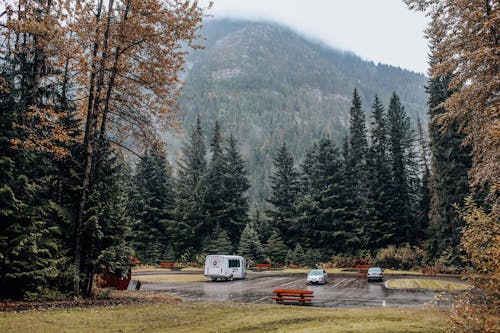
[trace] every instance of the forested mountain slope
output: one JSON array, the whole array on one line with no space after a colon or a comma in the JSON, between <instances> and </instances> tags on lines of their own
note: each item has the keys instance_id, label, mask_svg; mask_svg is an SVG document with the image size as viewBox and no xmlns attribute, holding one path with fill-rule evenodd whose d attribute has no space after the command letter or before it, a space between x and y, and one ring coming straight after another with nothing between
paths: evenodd
<instances>
[{"instance_id":1,"label":"forested mountain slope","mask_svg":"<svg viewBox=\"0 0 500 333\"><path fill-rule=\"evenodd\" d=\"M396 91L410 116L414 119L418 116L425 118L426 103L425 86L426 79L424 75L385 65L365 61L351 53L341 52L309 40L286 28L272 23L261 23L241 21L216 20L207 23L202 33L205 38L206 49L192 54L187 65L184 93L181 99L181 118L186 129L193 123L196 115L200 115L205 134L209 137L215 120L220 120L223 133L233 133L240 145L242 153L248 164L249 175L252 186L250 193L251 201L260 201L266 198L268 191L267 178L271 173L272 155L284 141L297 160L302 159L306 149L324 133L328 133L336 143L340 143L348 123L348 113L354 88L358 89L366 113L370 115L372 102L376 92L386 106L393 91Z\"/></svg>"}]
</instances>

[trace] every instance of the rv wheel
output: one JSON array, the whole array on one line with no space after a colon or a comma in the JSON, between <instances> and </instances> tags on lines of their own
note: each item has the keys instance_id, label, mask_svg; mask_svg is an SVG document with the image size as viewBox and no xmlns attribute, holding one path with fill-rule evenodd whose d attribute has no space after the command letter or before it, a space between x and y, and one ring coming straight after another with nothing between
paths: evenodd
<instances>
[{"instance_id":1,"label":"rv wheel","mask_svg":"<svg viewBox=\"0 0 500 333\"><path fill-rule=\"evenodd\" d=\"M212 277L211 280L213 282L217 281L217 278L216 277Z\"/></svg>"}]
</instances>

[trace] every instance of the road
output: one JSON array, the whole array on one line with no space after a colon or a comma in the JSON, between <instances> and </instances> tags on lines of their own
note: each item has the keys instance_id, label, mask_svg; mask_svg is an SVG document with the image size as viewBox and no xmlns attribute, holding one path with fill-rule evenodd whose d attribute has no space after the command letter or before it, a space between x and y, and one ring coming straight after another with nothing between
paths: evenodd
<instances>
[{"instance_id":1,"label":"road","mask_svg":"<svg viewBox=\"0 0 500 333\"><path fill-rule=\"evenodd\" d=\"M313 306L337 308L346 307L395 306L421 306L434 299L438 292L422 290L397 290L387 289L383 282L367 282L365 276L358 274L330 274L327 285L306 285L305 280L305 274L293 273L265 272L249 272L247 279L230 281L220 281L214 282L208 281L177 283L143 283L141 289L149 291L164 291L180 297L186 301L228 301L252 303L273 303L273 290L277 288L294 289L306 289L314 291L314 297ZM385 278L390 279L408 278L408 275L392 275ZM458 278L445 278L459 282ZM162 273L166 274L186 274L184 273ZM421 276L417 278L426 278Z\"/></svg>"}]
</instances>

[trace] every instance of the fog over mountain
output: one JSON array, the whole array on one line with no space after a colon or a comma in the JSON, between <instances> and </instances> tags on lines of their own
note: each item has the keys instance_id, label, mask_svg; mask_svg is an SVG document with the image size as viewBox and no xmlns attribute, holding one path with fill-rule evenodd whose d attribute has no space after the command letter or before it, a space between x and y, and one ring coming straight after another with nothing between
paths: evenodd
<instances>
[{"instance_id":1,"label":"fog over mountain","mask_svg":"<svg viewBox=\"0 0 500 333\"><path fill-rule=\"evenodd\" d=\"M418 116L425 120L427 97L425 93L426 76L391 66L365 61L353 54L335 50L305 38L289 29L273 23L224 20L216 20L207 23L202 32L206 39L203 43L206 48L189 56L186 68L184 92L180 102L183 125L186 134L196 116L200 116L208 143L215 120L219 120L225 135L231 133L237 138L243 155L248 164L249 176L252 185L250 196L253 201L265 200L269 189L267 179L272 173L272 159L277 148L285 141L297 161L301 160L307 149L324 134L329 134L339 145L348 127L348 114L354 88L358 89L370 125L371 104L377 93L386 107L393 90L397 93L413 121ZM183 138L169 134L166 138L169 148L171 161L176 159Z\"/></svg>"}]
</instances>

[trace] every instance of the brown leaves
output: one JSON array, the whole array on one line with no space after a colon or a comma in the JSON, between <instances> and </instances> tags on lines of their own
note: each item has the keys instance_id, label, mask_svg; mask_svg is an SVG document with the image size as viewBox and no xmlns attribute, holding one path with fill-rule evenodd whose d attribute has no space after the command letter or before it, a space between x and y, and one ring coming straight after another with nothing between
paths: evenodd
<instances>
[{"instance_id":1,"label":"brown leaves","mask_svg":"<svg viewBox=\"0 0 500 333\"><path fill-rule=\"evenodd\" d=\"M500 8L498 1L488 0L406 0L407 4L414 9L425 11L432 20L426 34L436 42L434 56L439 61L432 69L431 76L441 76L453 74L450 89L456 92L444 103L447 113L442 120L446 123L451 124L457 121L462 125L473 150L473 166L470 172L473 187L477 189L486 189L489 193L491 202L495 205L500 205L498 189L500 182L500 114L499 110L500 98L498 94L500 90Z\"/></svg>"},{"instance_id":2,"label":"brown leaves","mask_svg":"<svg viewBox=\"0 0 500 333\"><path fill-rule=\"evenodd\" d=\"M202 13L196 4L188 1L123 0L103 4L101 17L97 18L93 11L88 11L92 6L93 1L83 1L82 9L74 14L74 22L70 27L74 37L74 42L83 50L76 63L77 79L86 89L80 91L81 97L92 98L90 102L81 104L82 115L97 114L99 119L105 118L113 124L100 130L113 131L110 135L118 135L128 132L134 136L148 140L156 136L157 131L176 126L173 116L177 109L177 99L181 90L178 75L182 68L187 46L194 46L195 33L201 21ZM87 79L93 75L99 79L95 83ZM90 54L95 51L96 56L88 58ZM88 25L92 20L94 25ZM108 7L113 3L113 8Z\"/></svg>"},{"instance_id":3,"label":"brown leaves","mask_svg":"<svg viewBox=\"0 0 500 333\"><path fill-rule=\"evenodd\" d=\"M41 108L31 106L25 114L26 121L15 126L26 133L26 139L22 141L18 139L11 141L13 148L33 149L50 154L57 158L65 158L71 154L67 148L69 142L75 141L79 138L70 135L62 123L61 114L57 112L51 107Z\"/></svg>"}]
</instances>

